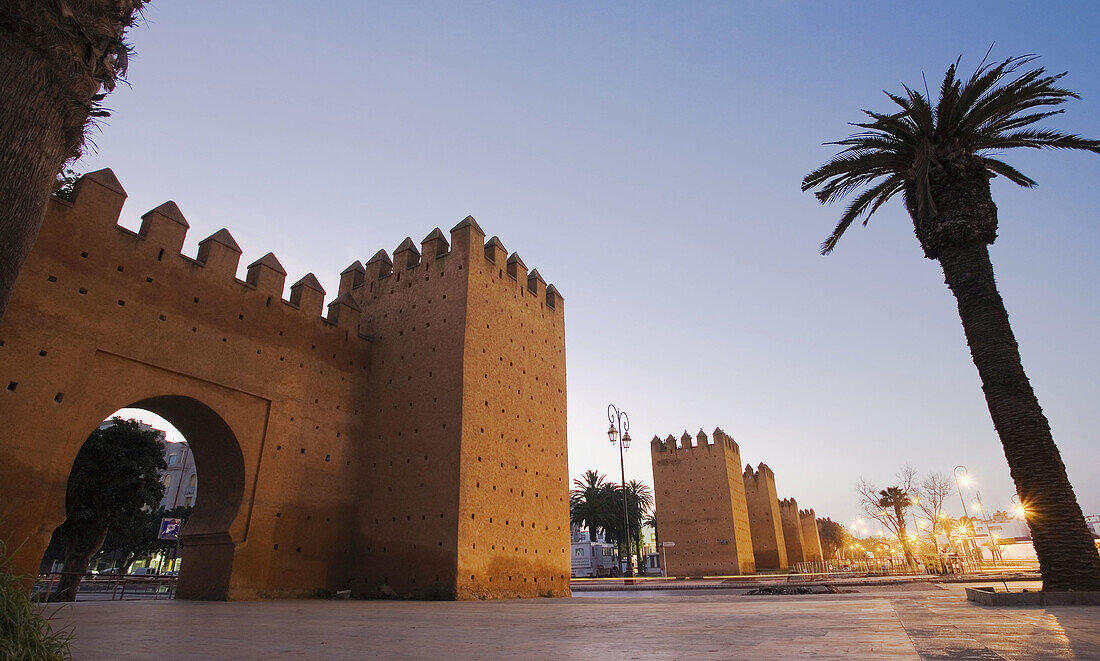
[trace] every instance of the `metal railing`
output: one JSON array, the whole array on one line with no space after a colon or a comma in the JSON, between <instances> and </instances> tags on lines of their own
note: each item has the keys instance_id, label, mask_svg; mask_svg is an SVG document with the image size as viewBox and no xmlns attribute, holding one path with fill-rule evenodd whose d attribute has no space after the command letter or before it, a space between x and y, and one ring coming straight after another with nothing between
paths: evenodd
<instances>
[{"instance_id":1,"label":"metal railing","mask_svg":"<svg viewBox=\"0 0 1100 661\"><path fill-rule=\"evenodd\" d=\"M32 590L32 597L39 601L49 601L50 596L57 593L62 575L81 577L77 589L77 598L113 600L134 599L172 599L175 595L178 577L172 576L116 575L85 573L47 572L39 574Z\"/></svg>"},{"instance_id":2,"label":"metal railing","mask_svg":"<svg viewBox=\"0 0 1100 661\"><path fill-rule=\"evenodd\" d=\"M906 563L888 559L874 560L833 560L804 562L798 563L792 568L798 575L838 575L865 576L922 575L926 574L943 575L978 574L996 572L1035 571L1038 567L1037 562L980 560L966 556L955 557L943 556L938 558L922 558L915 569L910 568Z\"/></svg>"}]
</instances>

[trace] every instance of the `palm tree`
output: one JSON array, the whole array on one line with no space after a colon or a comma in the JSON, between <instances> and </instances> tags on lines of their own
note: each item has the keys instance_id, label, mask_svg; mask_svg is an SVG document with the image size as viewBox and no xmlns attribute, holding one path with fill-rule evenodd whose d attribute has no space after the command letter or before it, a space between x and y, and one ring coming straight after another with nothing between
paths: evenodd
<instances>
[{"instance_id":1,"label":"palm tree","mask_svg":"<svg viewBox=\"0 0 1100 661\"><path fill-rule=\"evenodd\" d=\"M1022 187L1034 187L1035 181L990 154L1017 147L1075 149L1100 153L1100 142L1034 125L1062 111L1051 109L1079 95L1057 86L1064 74L1047 75L1043 68L1023 69L1037 58L1023 55L995 64L981 63L968 81L956 78L958 61L947 69L935 108L924 95L906 87L904 95L886 94L901 109L891 114L864 111L870 120L854 125L864 130L834 144L845 147L831 160L804 178L802 190L816 189L817 198L824 204L858 192L820 251L828 255L851 224L862 217L864 222L889 199L900 192L926 258L938 260L957 303L964 331L1018 493L1028 512L1027 517L1047 591L1100 590L1100 561L1046 419L1024 371L1005 307L998 291L987 247L996 239L997 213L988 180L999 175Z\"/></svg>"},{"instance_id":2,"label":"palm tree","mask_svg":"<svg viewBox=\"0 0 1100 661\"><path fill-rule=\"evenodd\" d=\"M907 536L904 510L913 505L908 493L897 487L889 487L879 492L878 507L885 509L893 509L896 522L898 538L904 552L907 563L912 570L916 567L915 559Z\"/></svg>"},{"instance_id":3,"label":"palm tree","mask_svg":"<svg viewBox=\"0 0 1100 661\"><path fill-rule=\"evenodd\" d=\"M614 486L605 481L605 476L595 471L590 470L585 472L582 479L573 479L574 488L570 492L570 514L571 524L585 528L589 531L592 541L596 540L599 530L607 530L611 517L608 512L609 500L614 494Z\"/></svg>"},{"instance_id":4,"label":"palm tree","mask_svg":"<svg viewBox=\"0 0 1100 661\"><path fill-rule=\"evenodd\" d=\"M658 524L655 509L642 518L642 525L649 527L653 529L655 538L657 542L658 547L660 546L660 542Z\"/></svg>"},{"instance_id":5,"label":"palm tree","mask_svg":"<svg viewBox=\"0 0 1100 661\"><path fill-rule=\"evenodd\" d=\"M631 541L638 563L638 567L644 567L644 559L642 555L643 540L642 527L645 517L653 507L653 497L650 488L646 485L636 480L631 480L626 486Z\"/></svg>"},{"instance_id":6,"label":"palm tree","mask_svg":"<svg viewBox=\"0 0 1100 661\"><path fill-rule=\"evenodd\" d=\"M0 319L5 312L18 273L37 237L46 203L64 164L80 155L89 121L108 114L99 104L125 74L130 50L123 39L125 30L133 25L145 0L60 0L48 4L33 0L9 0L0 5L0 78L3 82L4 99L0 106Z\"/></svg>"}]
</instances>

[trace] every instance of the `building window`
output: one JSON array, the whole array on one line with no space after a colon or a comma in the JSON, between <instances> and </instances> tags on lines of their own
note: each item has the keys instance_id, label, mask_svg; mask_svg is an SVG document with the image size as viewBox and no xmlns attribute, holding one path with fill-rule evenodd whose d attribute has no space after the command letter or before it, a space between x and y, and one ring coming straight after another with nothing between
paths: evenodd
<instances>
[{"instance_id":1,"label":"building window","mask_svg":"<svg viewBox=\"0 0 1100 661\"><path fill-rule=\"evenodd\" d=\"M193 487L192 488L197 486L197 474L193 473L190 477L189 482L189 487Z\"/></svg>"},{"instance_id":2,"label":"building window","mask_svg":"<svg viewBox=\"0 0 1100 661\"><path fill-rule=\"evenodd\" d=\"M171 476L169 475L165 475L162 480L162 482L166 491L169 489L171 482Z\"/></svg>"},{"instance_id":3,"label":"building window","mask_svg":"<svg viewBox=\"0 0 1100 661\"><path fill-rule=\"evenodd\" d=\"M188 507L192 506L192 497L190 496L186 496L184 500L184 506Z\"/></svg>"},{"instance_id":4,"label":"building window","mask_svg":"<svg viewBox=\"0 0 1100 661\"><path fill-rule=\"evenodd\" d=\"M176 464L178 459L178 455L174 453L168 456L167 463L170 466Z\"/></svg>"}]
</instances>

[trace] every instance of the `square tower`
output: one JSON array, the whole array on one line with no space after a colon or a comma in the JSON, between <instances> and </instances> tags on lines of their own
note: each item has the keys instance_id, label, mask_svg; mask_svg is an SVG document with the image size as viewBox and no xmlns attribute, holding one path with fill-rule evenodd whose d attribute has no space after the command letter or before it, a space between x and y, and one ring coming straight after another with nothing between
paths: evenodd
<instances>
[{"instance_id":1,"label":"square tower","mask_svg":"<svg viewBox=\"0 0 1100 661\"><path fill-rule=\"evenodd\" d=\"M806 560L804 546L803 534L800 521L797 502L793 499L784 499L779 502L779 506L788 565L792 566Z\"/></svg>"},{"instance_id":2,"label":"square tower","mask_svg":"<svg viewBox=\"0 0 1100 661\"><path fill-rule=\"evenodd\" d=\"M816 562L824 561L824 555L816 520L815 512L812 508L808 510L798 510L799 520L802 531L804 556L805 561Z\"/></svg>"},{"instance_id":3,"label":"square tower","mask_svg":"<svg viewBox=\"0 0 1100 661\"><path fill-rule=\"evenodd\" d=\"M701 429L697 435L694 447L691 436L684 432L678 448L676 439L671 435L664 441L654 436L651 447L659 537L662 542L673 542L675 546L665 548L662 555L667 576L690 576L755 573L755 567L744 484L740 476L740 457L738 444L716 427L712 443Z\"/></svg>"},{"instance_id":4,"label":"square tower","mask_svg":"<svg viewBox=\"0 0 1100 661\"><path fill-rule=\"evenodd\" d=\"M745 493L748 507L753 552L757 569L787 569L788 563L784 535L775 482L774 473L766 464L760 463L755 472L750 465L746 465L743 476Z\"/></svg>"},{"instance_id":5,"label":"square tower","mask_svg":"<svg viewBox=\"0 0 1100 661\"><path fill-rule=\"evenodd\" d=\"M362 584L356 587L365 594L455 595L459 599L569 594L570 563L564 326L564 301L552 285L548 287L537 271L529 272L517 254L507 255L496 236L488 242L474 218L468 217L451 230L449 242L437 228L417 246L408 238L394 251L392 261L383 250L362 267L347 272L346 286L362 311L362 332L371 337L373 350L364 405L370 434L363 446Z\"/></svg>"}]
</instances>

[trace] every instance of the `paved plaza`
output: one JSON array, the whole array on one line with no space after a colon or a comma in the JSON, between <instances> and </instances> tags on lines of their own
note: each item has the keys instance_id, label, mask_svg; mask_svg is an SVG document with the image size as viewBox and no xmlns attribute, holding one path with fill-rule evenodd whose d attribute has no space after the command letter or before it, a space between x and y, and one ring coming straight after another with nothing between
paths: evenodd
<instances>
[{"instance_id":1,"label":"paved plaza","mask_svg":"<svg viewBox=\"0 0 1100 661\"><path fill-rule=\"evenodd\" d=\"M853 587L856 593L789 596L745 596L742 590L611 592L578 592L574 598L465 602L348 601L189 602L185 601L84 602L63 606L54 616L55 624L73 627L75 659L363 659L673 659L1100 659L1100 608L1080 607L993 609L966 603L962 584L915 583ZM1013 589L1038 586L1015 583Z\"/></svg>"}]
</instances>

